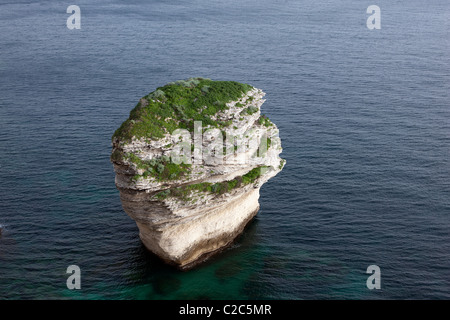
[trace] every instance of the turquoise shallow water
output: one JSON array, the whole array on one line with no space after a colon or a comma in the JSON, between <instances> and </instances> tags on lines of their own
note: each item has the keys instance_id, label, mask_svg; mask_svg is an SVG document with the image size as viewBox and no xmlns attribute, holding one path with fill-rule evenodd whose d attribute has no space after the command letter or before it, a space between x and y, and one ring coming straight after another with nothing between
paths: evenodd
<instances>
[{"instance_id":1,"label":"turquoise shallow water","mask_svg":"<svg viewBox=\"0 0 450 320\"><path fill-rule=\"evenodd\" d=\"M58 1L0 3L0 223L6 227L0 238L0 299L291 299L450 299L450 128L449 1L407 2L378 1L382 14L382 30L370 31L365 26L367 4L351 1L170 1L104 1L77 1L82 10L82 30L67 30L65 6ZM172 269L147 252L139 240L137 226L122 210L109 158L111 136L140 98L162 84L192 76L247 82L267 92L263 111L278 125L287 164L284 170L261 188L261 212L231 248L193 271L182 272ZM66 267L73 264L81 266L82 290L73 292L66 288ZM376 292L366 289L366 268L373 263L381 267L382 289Z\"/></svg>"}]
</instances>

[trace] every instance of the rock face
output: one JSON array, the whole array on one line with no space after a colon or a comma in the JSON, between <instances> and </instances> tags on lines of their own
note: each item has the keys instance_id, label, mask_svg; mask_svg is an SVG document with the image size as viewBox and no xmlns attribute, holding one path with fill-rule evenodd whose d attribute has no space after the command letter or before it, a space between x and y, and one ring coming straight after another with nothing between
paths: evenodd
<instances>
[{"instance_id":1,"label":"rock face","mask_svg":"<svg viewBox=\"0 0 450 320\"><path fill-rule=\"evenodd\" d=\"M111 158L116 176L115 180L124 210L138 225L140 238L146 247L167 262L183 269L191 268L227 246L241 233L246 225L259 211L259 191L262 184L283 169L284 161L279 156L282 150L277 127L266 117L260 115L260 108L264 101L264 93L260 90L238 82L216 81L200 78L192 78L185 81L178 81L159 88L140 100L137 106L131 111L130 116L114 134L112 143L113 147Z\"/></svg>"}]
</instances>

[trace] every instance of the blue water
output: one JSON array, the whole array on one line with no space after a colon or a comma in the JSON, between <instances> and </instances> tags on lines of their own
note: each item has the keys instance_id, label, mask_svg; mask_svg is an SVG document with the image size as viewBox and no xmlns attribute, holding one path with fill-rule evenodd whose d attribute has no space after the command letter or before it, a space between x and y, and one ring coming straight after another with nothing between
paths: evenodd
<instances>
[{"instance_id":1,"label":"blue water","mask_svg":"<svg viewBox=\"0 0 450 320\"><path fill-rule=\"evenodd\" d=\"M377 1L286 0L100 1L77 0L81 13L81 30L67 30L67 2L25 0L0 4L0 224L6 226L0 238L0 299L450 299L450 5L447 0ZM110 138L140 98L164 83L193 76L248 83L267 92L263 112L278 125L287 164L283 171L261 188L260 213L231 248L193 271L181 272L165 265L142 246L135 223L122 210L110 160ZM73 264L81 266L81 290L73 291L66 289L66 267ZM366 29L366 8L374 3L381 7L381 30ZM368 290L366 268L373 263L381 268L381 290Z\"/></svg>"}]
</instances>

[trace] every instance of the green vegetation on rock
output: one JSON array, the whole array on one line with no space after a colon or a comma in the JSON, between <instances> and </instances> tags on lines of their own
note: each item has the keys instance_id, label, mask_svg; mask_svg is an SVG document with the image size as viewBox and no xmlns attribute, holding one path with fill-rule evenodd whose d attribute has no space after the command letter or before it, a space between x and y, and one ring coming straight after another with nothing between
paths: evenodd
<instances>
[{"instance_id":1,"label":"green vegetation on rock","mask_svg":"<svg viewBox=\"0 0 450 320\"><path fill-rule=\"evenodd\" d=\"M117 162L122 162L123 160L123 153L117 149L115 149L113 153L111 155L111 160Z\"/></svg>"},{"instance_id":2,"label":"green vegetation on rock","mask_svg":"<svg viewBox=\"0 0 450 320\"><path fill-rule=\"evenodd\" d=\"M216 121L212 118L217 112L227 110L226 103L237 100L254 87L233 81L215 81L203 78L189 78L191 79L177 81L158 88L153 92L142 98L136 106L130 113L129 117L115 132L112 138L118 138L122 141L130 141L133 137L140 138L144 138L153 140L161 138L166 134L171 133L177 128L187 129L192 132L194 121L201 121L204 127L210 125L211 127L222 128L230 124L229 122L220 122Z\"/></svg>"},{"instance_id":3,"label":"green vegetation on rock","mask_svg":"<svg viewBox=\"0 0 450 320\"><path fill-rule=\"evenodd\" d=\"M258 120L258 122L261 126L262 125L266 127L269 127L273 125L273 124L269 119L267 116L263 115L261 115Z\"/></svg>"},{"instance_id":4,"label":"green vegetation on rock","mask_svg":"<svg viewBox=\"0 0 450 320\"><path fill-rule=\"evenodd\" d=\"M185 176L188 176L192 165L183 163L179 164L176 164L171 161L170 157L166 156L161 157L148 160L141 160L139 157L132 153L125 154L126 159L135 164L137 168L145 170L142 175L135 175L132 179L135 181L142 177L146 178L151 177L158 181L171 180L177 180Z\"/></svg>"},{"instance_id":5,"label":"green vegetation on rock","mask_svg":"<svg viewBox=\"0 0 450 320\"><path fill-rule=\"evenodd\" d=\"M236 188L253 183L262 175L263 171L270 167L266 166L262 166L253 169L244 175L235 177L234 179L217 183L213 183L205 182L196 184L192 184L171 189L165 190L156 194L156 199L162 200L168 197L175 197L180 199L184 201L189 201L191 200L189 196L193 192L206 192L216 194L224 194Z\"/></svg>"},{"instance_id":6,"label":"green vegetation on rock","mask_svg":"<svg viewBox=\"0 0 450 320\"><path fill-rule=\"evenodd\" d=\"M251 115L255 113L259 110L259 108L255 106L250 106L248 107L242 111L241 111L240 115Z\"/></svg>"},{"instance_id":7,"label":"green vegetation on rock","mask_svg":"<svg viewBox=\"0 0 450 320\"><path fill-rule=\"evenodd\" d=\"M285 159L281 159L280 164L278 168L281 170L284 166L286 162L286 160Z\"/></svg>"}]
</instances>

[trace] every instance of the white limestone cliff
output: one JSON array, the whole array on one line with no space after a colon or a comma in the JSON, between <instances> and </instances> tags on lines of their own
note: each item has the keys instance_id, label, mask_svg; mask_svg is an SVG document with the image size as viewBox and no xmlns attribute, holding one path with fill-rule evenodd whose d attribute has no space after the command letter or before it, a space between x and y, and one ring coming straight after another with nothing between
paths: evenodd
<instances>
[{"instance_id":1,"label":"white limestone cliff","mask_svg":"<svg viewBox=\"0 0 450 320\"><path fill-rule=\"evenodd\" d=\"M260 108L264 101L264 94L261 90L254 88L246 92L239 100L227 102L227 109L216 114L216 120L227 121L228 125L219 131L209 130L199 132L201 145L195 145L191 154L187 153L189 157L189 165L185 168L185 172L174 179L162 179L146 174L146 164L159 159L169 159L180 142L179 137L168 133L162 138L155 140L133 138L129 141L124 141L117 137L113 139L113 153L112 160L116 176L115 180L125 212L135 221L139 229L139 236L146 247L165 261L182 269L191 268L232 243L259 210L260 189L263 184L283 169L284 161L279 156L282 150L277 126L265 118L260 118ZM226 140L224 146L228 153L223 157L207 157L204 152L215 146L220 150L222 140L215 134L219 132L228 136L239 136L245 143L236 147L230 139ZM250 106L254 109L248 114L241 112ZM194 133L191 132L188 140L195 141Z\"/></svg>"}]
</instances>

